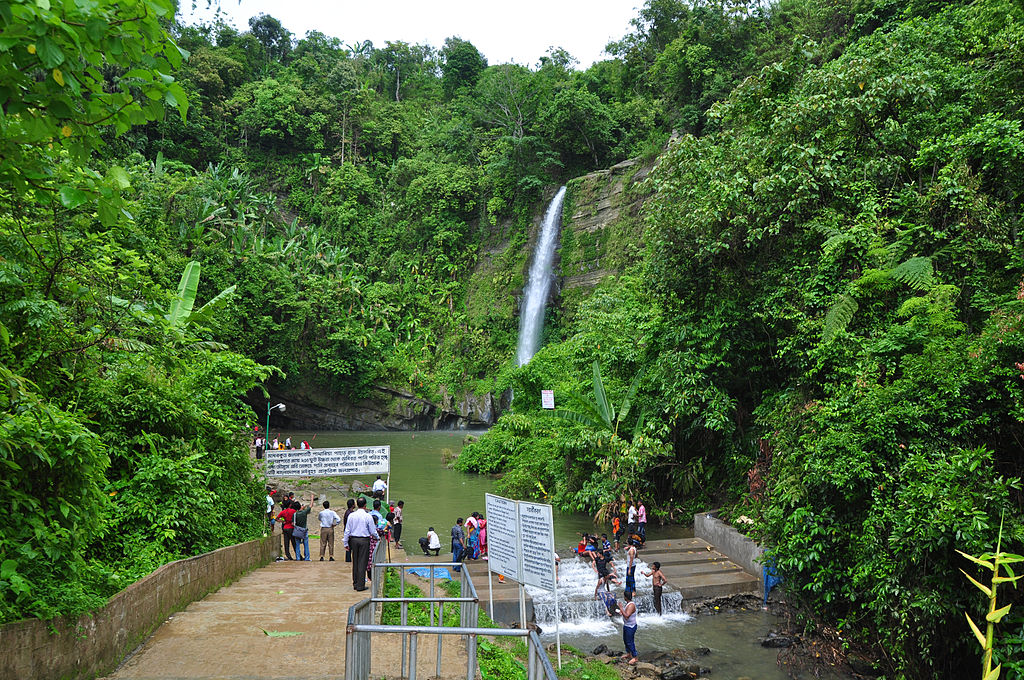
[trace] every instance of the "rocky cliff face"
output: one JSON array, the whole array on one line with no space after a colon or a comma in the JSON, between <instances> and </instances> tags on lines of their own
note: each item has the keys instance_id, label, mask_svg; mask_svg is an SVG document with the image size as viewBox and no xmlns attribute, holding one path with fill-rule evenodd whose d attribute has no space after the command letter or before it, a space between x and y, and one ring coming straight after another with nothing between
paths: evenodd
<instances>
[{"instance_id":1,"label":"rocky cliff face","mask_svg":"<svg viewBox=\"0 0 1024 680\"><path fill-rule=\"evenodd\" d=\"M472 429L489 427L496 421L502 410L508 408L510 395L442 394L441 403L437 404L404 391L384 386L376 386L368 397L357 401L352 401L314 389L308 389L282 397L273 394L270 401L284 403L287 410L272 412L272 427L306 430L404 430ZM250 401L258 414L267 407L265 401L254 397Z\"/></svg>"},{"instance_id":2,"label":"rocky cliff face","mask_svg":"<svg viewBox=\"0 0 1024 680\"><path fill-rule=\"evenodd\" d=\"M588 295L605 277L621 273L627 265L638 260L642 251L643 222L640 216L640 207L648 194L638 185L649 173L653 166L634 159L625 161L605 170L598 171L575 179L569 183L566 207L563 213L560 259L559 291L563 312L570 318L579 301Z\"/></svg>"}]
</instances>

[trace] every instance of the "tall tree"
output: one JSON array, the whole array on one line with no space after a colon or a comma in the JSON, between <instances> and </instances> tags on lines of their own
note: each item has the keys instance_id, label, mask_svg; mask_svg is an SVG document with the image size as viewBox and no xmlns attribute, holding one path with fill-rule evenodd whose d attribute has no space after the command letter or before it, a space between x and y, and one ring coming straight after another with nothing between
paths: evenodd
<instances>
[{"instance_id":1,"label":"tall tree","mask_svg":"<svg viewBox=\"0 0 1024 680\"><path fill-rule=\"evenodd\" d=\"M457 37L448 37L441 51L442 90L446 98L450 99L461 89L474 87L488 64L486 59L472 43Z\"/></svg>"}]
</instances>

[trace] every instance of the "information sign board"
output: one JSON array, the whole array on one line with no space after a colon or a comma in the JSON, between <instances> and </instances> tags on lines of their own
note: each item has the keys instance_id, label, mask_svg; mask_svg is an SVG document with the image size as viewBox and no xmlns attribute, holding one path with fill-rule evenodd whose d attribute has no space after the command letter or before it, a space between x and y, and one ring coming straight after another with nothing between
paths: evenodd
<instances>
[{"instance_id":1,"label":"information sign board","mask_svg":"<svg viewBox=\"0 0 1024 680\"><path fill-rule=\"evenodd\" d=\"M265 451L266 475L273 477L307 477L330 476L388 474L390 470L390 445L383 446L334 448L298 450L269 450Z\"/></svg>"},{"instance_id":2,"label":"information sign board","mask_svg":"<svg viewBox=\"0 0 1024 680\"><path fill-rule=\"evenodd\" d=\"M542 400L542 409L555 409L554 390L541 390Z\"/></svg>"},{"instance_id":3,"label":"information sign board","mask_svg":"<svg viewBox=\"0 0 1024 680\"><path fill-rule=\"evenodd\" d=\"M522 582L552 592L556 587L552 511L551 505L519 501L518 508L522 554L521 562L523 578Z\"/></svg>"},{"instance_id":4,"label":"information sign board","mask_svg":"<svg viewBox=\"0 0 1024 680\"><path fill-rule=\"evenodd\" d=\"M515 581L520 581L518 536L519 532L518 526L517 501L490 494L485 494L485 505L487 524L488 569Z\"/></svg>"}]
</instances>

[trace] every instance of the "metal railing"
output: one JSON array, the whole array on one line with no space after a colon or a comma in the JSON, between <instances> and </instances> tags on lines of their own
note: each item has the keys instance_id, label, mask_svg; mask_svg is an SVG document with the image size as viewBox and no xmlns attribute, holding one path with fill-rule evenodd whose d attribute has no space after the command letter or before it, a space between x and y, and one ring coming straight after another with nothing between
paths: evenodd
<instances>
[{"instance_id":1,"label":"metal railing","mask_svg":"<svg viewBox=\"0 0 1024 680\"><path fill-rule=\"evenodd\" d=\"M445 636L465 636L467 656L466 680L474 680L477 672L477 644L479 636L508 637L520 637L525 639L528 651L527 668L527 680L556 680L557 676L536 632L526 629L482 628L478 626L479 598L467 568L460 571L461 597L437 596L435 568L444 567L452 569L463 564L430 562L414 563L379 563L374 560L371 584L371 597L350 607L346 631L346 680L368 680L371 672L371 647L373 635L396 634L402 635L401 677L416 680L419 635L433 635L437 637L435 671L436 677L441 677L442 661L442 644ZM429 594L425 597L406 597L406 569L413 567L429 567ZM400 607L400 625L375 624L377 604L398 603ZM382 598L384 576L387 568L398 568L400 575L400 596L396 598ZM408 621L410 603L429 603L430 624L426 626L409 626ZM459 606L460 623L458 627L444 626L444 612L446 604Z\"/></svg>"}]
</instances>

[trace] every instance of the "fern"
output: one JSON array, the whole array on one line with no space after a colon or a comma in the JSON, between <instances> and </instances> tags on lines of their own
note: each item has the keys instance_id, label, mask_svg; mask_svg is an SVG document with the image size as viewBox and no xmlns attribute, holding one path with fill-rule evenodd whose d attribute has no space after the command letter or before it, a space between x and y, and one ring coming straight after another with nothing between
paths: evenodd
<instances>
[{"instance_id":1,"label":"fern","mask_svg":"<svg viewBox=\"0 0 1024 680\"><path fill-rule=\"evenodd\" d=\"M894 278L916 290L925 290L931 287L934 281L932 258L919 256L907 260L892 269L891 273Z\"/></svg>"},{"instance_id":2,"label":"fern","mask_svg":"<svg viewBox=\"0 0 1024 680\"><path fill-rule=\"evenodd\" d=\"M847 294L842 294L839 299L829 310L826 315L823 331L823 342L831 342L840 333L846 330L858 308L858 304L854 298Z\"/></svg>"}]
</instances>

